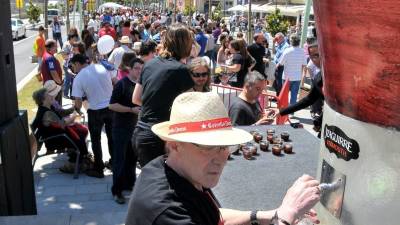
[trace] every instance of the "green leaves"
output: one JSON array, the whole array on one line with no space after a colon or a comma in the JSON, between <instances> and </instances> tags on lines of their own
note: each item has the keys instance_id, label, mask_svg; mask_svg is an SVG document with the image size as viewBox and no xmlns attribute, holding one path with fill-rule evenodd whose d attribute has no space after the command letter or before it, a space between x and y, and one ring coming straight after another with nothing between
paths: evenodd
<instances>
[{"instance_id":1,"label":"green leaves","mask_svg":"<svg viewBox=\"0 0 400 225\"><path fill-rule=\"evenodd\" d=\"M29 6L26 10L27 15L29 19L29 22L33 24L34 23L38 23L40 21L40 17L41 9L40 7L33 4L31 0L29 2Z\"/></svg>"},{"instance_id":2,"label":"green leaves","mask_svg":"<svg viewBox=\"0 0 400 225\"><path fill-rule=\"evenodd\" d=\"M266 20L267 26L268 24L267 31L273 36L275 36L276 33L281 32L285 34L286 34L288 29L290 25L289 21L284 18L281 14L279 9L277 7L275 11L275 12L271 14L269 14Z\"/></svg>"}]
</instances>

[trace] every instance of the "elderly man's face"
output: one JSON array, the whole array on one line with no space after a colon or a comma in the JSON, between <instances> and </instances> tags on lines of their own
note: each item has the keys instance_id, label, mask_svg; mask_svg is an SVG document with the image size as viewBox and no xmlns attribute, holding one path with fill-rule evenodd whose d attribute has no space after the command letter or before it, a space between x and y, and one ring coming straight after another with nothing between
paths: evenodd
<instances>
[{"instance_id":1,"label":"elderly man's face","mask_svg":"<svg viewBox=\"0 0 400 225\"><path fill-rule=\"evenodd\" d=\"M220 176L225 165L229 155L229 151L228 147L223 148L219 147L215 147L210 149L203 146L196 145L191 143L186 143L178 142L177 147L178 151L173 153L178 155L178 160L181 160L181 174L194 185L197 189L201 190L202 187L209 188L215 187L218 183Z\"/></svg>"}]
</instances>

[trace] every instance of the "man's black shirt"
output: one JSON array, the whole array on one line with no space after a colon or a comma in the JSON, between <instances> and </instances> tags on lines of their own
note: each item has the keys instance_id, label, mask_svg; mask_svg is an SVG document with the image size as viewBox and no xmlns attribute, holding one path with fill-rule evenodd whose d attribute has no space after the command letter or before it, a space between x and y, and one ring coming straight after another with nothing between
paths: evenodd
<instances>
[{"instance_id":1,"label":"man's black shirt","mask_svg":"<svg viewBox=\"0 0 400 225\"><path fill-rule=\"evenodd\" d=\"M166 157L160 156L149 163L144 167L135 185L128 208L128 213L126 221L126 225L211 225L217 225L220 219L219 206L215 198L210 189L204 189L204 191L199 191L188 181L179 175L165 163Z\"/></svg>"},{"instance_id":2,"label":"man's black shirt","mask_svg":"<svg viewBox=\"0 0 400 225\"><path fill-rule=\"evenodd\" d=\"M230 105L229 110L229 116L234 126L244 126L251 125L255 123L260 119L262 112L260 104L257 102L253 104L249 103L238 97L235 97L232 104Z\"/></svg>"},{"instance_id":3,"label":"man's black shirt","mask_svg":"<svg viewBox=\"0 0 400 225\"><path fill-rule=\"evenodd\" d=\"M265 76L265 63L263 62L263 58L265 55L265 47L256 43L251 44L253 45L248 46L248 48L247 49L251 56L255 59L256 63L252 70L255 70Z\"/></svg>"}]
</instances>

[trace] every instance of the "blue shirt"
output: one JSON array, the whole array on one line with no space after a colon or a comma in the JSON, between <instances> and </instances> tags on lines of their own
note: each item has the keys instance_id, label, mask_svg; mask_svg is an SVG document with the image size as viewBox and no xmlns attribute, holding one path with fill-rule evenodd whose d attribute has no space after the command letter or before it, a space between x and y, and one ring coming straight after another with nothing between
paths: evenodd
<instances>
[{"instance_id":1,"label":"blue shirt","mask_svg":"<svg viewBox=\"0 0 400 225\"><path fill-rule=\"evenodd\" d=\"M274 63L277 64L279 63L280 59L282 56L285 49L289 47L289 44L285 41L283 41L283 42L275 47L276 51L274 58Z\"/></svg>"},{"instance_id":2,"label":"blue shirt","mask_svg":"<svg viewBox=\"0 0 400 225\"><path fill-rule=\"evenodd\" d=\"M150 37L150 33L145 29L141 35L142 39L143 42L147 41Z\"/></svg>"},{"instance_id":3,"label":"blue shirt","mask_svg":"<svg viewBox=\"0 0 400 225\"><path fill-rule=\"evenodd\" d=\"M204 56L207 43L208 39L203 33L204 32L201 32L196 35L196 40L198 44L199 44L201 48L199 54L199 56Z\"/></svg>"}]
</instances>

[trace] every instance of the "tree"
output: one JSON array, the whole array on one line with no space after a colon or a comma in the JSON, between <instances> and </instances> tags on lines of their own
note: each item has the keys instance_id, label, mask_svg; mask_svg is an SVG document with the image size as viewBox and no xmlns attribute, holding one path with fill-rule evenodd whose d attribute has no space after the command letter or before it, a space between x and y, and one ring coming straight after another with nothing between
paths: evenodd
<instances>
[{"instance_id":1,"label":"tree","mask_svg":"<svg viewBox=\"0 0 400 225\"><path fill-rule=\"evenodd\" d=\"M29 1L29 5L26 11L28 17L31 24L38 23L40 20L41 9L40 7L33 4L31 0Z\"/></svg>"},{"instance_id":2,"label":"tree","mask_svg":"<svg viewBox=\"0 0 400 225\"><path fill-rule=\"evenodd\" d=\"M273 36L275 36L275 34L281 32L285 34L286 34L288 29L290 25L289 21L284 18L281 14L279 9L277 8L274 13L271 14L267 16L266 22L268 26L267 29L268 32Z\"/></svg>"},{"instance_id":3,"label":"tree","mask_svg":"<svg viewBox=\"0 0 400 225\"><path fill-rule=\"evenodd\" d=\"M219 3L212 12L211 17L212 20L215 21L220 21L222 18L222 10L221 3Z\"/></svg>"},{"instance_id":4,"label":"tree","mask_svg":"<svg viewBox=\"0 0 400 225\"><path fill-rule=\"evenodd\" d=\"M195 6L191 6L191 7L187 5L186 5L183 10L183 14L186 16L193 15L193 14L196 10Z\"/></svg>"}]
</instances>

